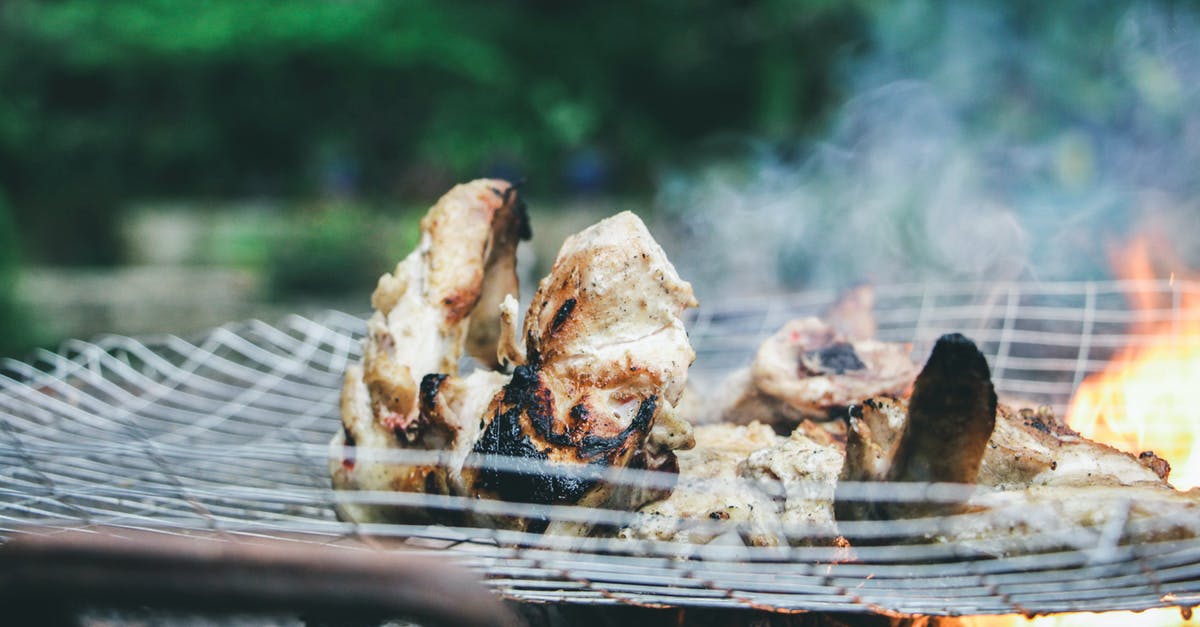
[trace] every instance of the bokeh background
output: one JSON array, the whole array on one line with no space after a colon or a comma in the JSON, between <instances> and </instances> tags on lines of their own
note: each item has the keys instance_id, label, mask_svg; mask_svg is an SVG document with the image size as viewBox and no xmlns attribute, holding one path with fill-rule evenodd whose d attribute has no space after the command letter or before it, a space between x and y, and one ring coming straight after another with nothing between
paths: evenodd
<instances>
[{"instance_id":1,"label":"bokeh background","mask_svg":"<svg viewBox=\"0 0 1200 627\"><path fill-rule=\"evenodd\" d=\"M564 235L618 209L642 214L702 299L888 281L1104 278L1111 251L1135 233L1151 231L1181 269L1200 266L1200 9L1188 2L656 0L635 3L516 1L7 0L0 4L0 357L99 333L190 332L230 320L333 307L363 312L373 281L412 248L420 213L455 182L483 175L521 179L534 214L535 243L521 252L527 280L545 271Z\"/></svg>"}]
</instances>

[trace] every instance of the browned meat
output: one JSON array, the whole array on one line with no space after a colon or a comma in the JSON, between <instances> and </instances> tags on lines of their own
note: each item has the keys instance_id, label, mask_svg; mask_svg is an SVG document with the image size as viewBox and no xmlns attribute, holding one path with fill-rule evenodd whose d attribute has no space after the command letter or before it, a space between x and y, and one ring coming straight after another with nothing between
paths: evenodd
<instances>
[{"instance_id":1,"label":"browned meat","mask_svg":"<svg viewBox=\"0 0 1200 627\"><path fill-rule=\"evenodd\" d=\"M507 377L481 370L459 380L458 365L469 335L480 337L494 332L470 329L498 329L499 311L485 311L477 307L484 294L499 291L517 293L517 280L512 259L519 235L527 229L516 192L503 180L479 180L454 187L432 207L422 221L419 247L380 280L371 300L376 313L369 319L362 364L347 368L341 400L342 429L332 439L330 468L334 486L340 489L449 493L454 482L447 469L462 462L477 434L478 419L458 420L454 415L479 416ZM403 465L388 459L388 452L400 449L445 450L449 460L446 464ZM364 521L384 519L398 515L414 516L416 511L366 507L348 502L340 508L342 517ZM495 351L475 345L473 355L485 363L495 362Z\"/></svg>"},{"instance_id":2,"label":"browned meat","mask_svg":"<svg viewBox=\"0 0 1200 627\"><path fill-rule=\"evenodd\" d=\"M1164 486L1170 466L1151 452L1135 456L1081 436L1060 422L1048 407L1018 410L1002 405L998 411L995 430L985 452L978 479L979 484L1005 489L1014 489L1029 486Z\"/></svg>"},{"instance_id":3,"label":"browned meat","mask_svg":"<svg viewBox=\"0 0 1200 627\"><path fill-rule=\"evenodd\" d=\"M901 418L898 403L888 400L868 400L859 417L852 418L842 476L843 480L936 483L974 483L995 421L997 401L986 360L970 340L959 334L948 334L938 340L928 361L916 380L905 417ZM943 503L868 502L839 499L838 516L844 519L894 519L946 514L962 510L963 504Z\"/></svg>"},{"instance_id":4,"label":"browned meat","mask_svg":"<svg viewBox=\"0 0 1200 627\"><path fill-rule=\"evenodd\" d=\"M983 553L999 555L1076 546L1092 548L1104 534L1109 543L1185 538L1200 535L1200 491L1182 493L1170 489L1156 455L1134 456L1082 437L1058 421L1048 408L1016 410L996 405L981 357L975 357L956 341L958 360L936 360L938 349L916 382L912 401L880 397L868 400L852 411L841 480L975 483L980 488L962 501L941 504L866 502L839 497L835 507L838 520L882 520L954 514L927 528L926 540L958 542ZM1117 535L1098 530L1120 523Z\"/></svg>"},{"instance_id":5,"label":"browned meat","mask_svg":"<svg viewBox=\"0 0 1200 627\"><path fill-rule=\"evenodd\" d=\"M1081 436L1062 423L1048 407L1018 409L998 404L993 431L984 450L977 475L969 483L1001 490L1020 490L1035 486L1067 487L1112 486L1165 487L1170 465L1149 451L1136 456ZM909 401L878 396L855 408L846 445L846 480L863 481L885 481L894 465L901 434L908 429Z\"/></svg>"},{"instance_id":6,"label":"browned meat","mask_svg":"<svg viewBox=\"0 0 1200 627\"><path fill-rule=\"evenodd\" d=\"M846 461L840 478L845 481L887 481L896 460L902 436L906 428L908 417L908 401L887 397L875 397L864 401L861 405L851 409L852 416L849 422L845 445ZM850 518L859 519L865 516L861 514Z\"/></svg>"},{"instance_id":7,"label":"browned meat","mask_svg":"<svg viewBox=\"0 0 1200 627\"><path fill-rule=\"evenodd\" d=\"M739 467L755 451L768 449L785 439L765 425L754 423L748 425L711 425L695 428L695 448L678 453L679 479L670 496L646 505L631 524L619 532L622 537L702 544L710 542L733 524L740 524L746 527L740 535L745 542L754 546L771 546L779 544L778 527L778 507L768 495L748 487L746 480L740 476Z\"/></svg>"},{"instance_id":8,"label":"browned meat","mask_svg":"<svg viewBox=\"0 0 1200 627\"><path fill-rule=\"evenodd\" d=\"M605 220L566 240L549 276L542 280L524 323L525 355L510 356L518 364L511 379L484 414L484 431L472 450L477 455L503 455L560 466L617 467L633 466L655 470L675 468L674 449L691 445L690 425L676 417L675 407L686 384L687 370L694 357L679 315L695 302L690 285L680 279L664 253L635 215L626 212ZM556 478L531 470L527 473L480 469L472 458L464 469L463 480L467 493L525 502L632 508L641 504L613 500L634 498L630 493L585 477Z\"/></svg>"},{"instance_id":9,"label":"browned meat","mask_svg":"<svg viewBox=\"0 0 1200 627\"><path fill-rule=\"evenodd\" d=\"M722 397L729 399L722 413L725 421L741 424L757 421L774 426L778 431L786 433L803 419L823 420L843 416L848 406L877 395L902 393L911 383L916 373L916 367L909 358L907 346L868 339L850 340L816 317L790 321L761 345L749 370L735 373L724 386Z\"/></svg>"},{"instance_id":10,"label":"browned meat","mask_svg":"<svg viewBox=\"0 0 1200 627\"><path fill-rule=\"evenodd\" d=\"M823 543L834 537L833 488L843 460L839 447L815 440L799 430L788 437L778 435L768 426L753 422L748 425L719 424L696 427L694 449L679 452L679 480L670 497L645 505L631 524L620 531L621 537L691 543L707 543L722 535L751 546Z\"/></svg>"},{"instance_id":11,"label":"browned meat","mask_svg":"<svg viewBox=\"0 0 1200 627\"><path fill-rule=\"evenodd\" d=\"M673 407L685 386L687 369L694 357L679 315L695 302L690 286L680 278L637 216L624 212L567 239L550 275L540 285L524 324L523 342L515 339L515 244L526 227L517 196L501 181L480 181L452 189L422 221L421 247L381 280L372 302L379 309L369 322L362 366L348 368L342 403L343 430L332 441L331 473L337 489L421 491L430 494L497 498L532 503L634 508L662 492L616 488L600 480L599 471L613 466L674 470L674 450L691 444L690 426L677 418ZM414 511L347 504L340 515L358 521L414 519ZM482 363L516 366L511 375L481 369L460 377L457 365L465 344ZM404 465L388 459L388 452L401 449L437 451L428 465ZM519 516L477 521L519 529L542 530L546 522ZM559 525L551 533L586 533L587 525ZM508 465L498 467L490 456L508 457Z\"/></svg>"},{"instance_id":12,"label":"browned meat","mask_svg":"<svg viewBox=\"0 0 1200 627\"><path fill-rule=\"evenodd\" d=\"M927 363L914 384L908 408L908 419L888 474L888 480L896 482L938 482L967 484L975 481L985 449L993 430L997 406L997 399L986 360L972 341L959 334L947 334L938 340ZM898 504L889 508L889 517L902 518L930 512L930 508ZM942 511L953 511L954 508L936 508Z\"/></svg>"}]
</instances>

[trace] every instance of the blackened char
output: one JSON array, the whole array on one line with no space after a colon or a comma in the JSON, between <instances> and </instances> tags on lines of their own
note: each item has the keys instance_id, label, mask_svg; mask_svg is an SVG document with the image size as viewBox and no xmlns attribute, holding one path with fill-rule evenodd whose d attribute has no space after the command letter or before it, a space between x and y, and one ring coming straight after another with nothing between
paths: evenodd
<instances>
[{"instance_id":1,"label":"blackened char","mask_svg":"<svg viewBox=\"0 0 1200 627\"><path fill-rule=\"evenodd\" d=\"M553 432L554 405L551 391L543 385L538 375L537 365L519 365L514 371L513 376L509 384L504 387L503 404L510 406L518 412L527 414L537 434L555 446L569 446L571 442L569 434Z\"/></svg>"},{"instance_id":2,"label":"blackened char","mask_svg":"<svg viewBox=\"0 0 1200 627\"><path fill-rule=\"evenodd\" d=\"M997 398L986 359L970 339L956 333L944 335L937 341L928 361L916 380L908 409L908 418L896 457L888 475L890 482L940 482L970 484L975 482L988 441L994 428L997 406ZM912 504L896 503L883 507L886 518L903 518L954 513L961 508L957 505Z\"/></svg>"},{"instance_id":3,"label":"blackened char","mask_svg":"<svg viewBox=\"0 0 1200 627\"><path fill-rule=\"evenodd\" d=\"M859 371L865 369L866 365L860 359L854 349L853 345L847 342L837 342L810 352L808 356L811 360L820 364L820 371L841 375L849 371Z\"/></svg>"},{"instance_id":4,"label":"blackened char","mask_svg":"<svg viewBox=\"0 0 1200 627\"><path fill-rule=\"evenodd\" d=\"M567 321L577 302L575 298L567 298L557 311L551 325L551 333L556 333Z\"/></svg>"},{"instance_id":5,"label":"blackened char","mask_svg":"<svg viewBox=\"0 0 1200 627\"><path fill-rule=\"evenodd\" d=\"M511 196L516 195L516 201L513 207L517 220L517 234L519 239L526 242L532 238L532 231L528 211L527 203L520 195L518 190L524 184L523 180L512 184L501 194L498 190L493 188L493 191L502 197L507 204Z\"/></svg>"},{"instance_id":6,"label":"blackened char","mask_svg":"<svg viewBox=\"0 0 1200 627\"><path fill-rule=\"evenodd\" d=\"M508 457L504 468L499 468L485 460L479 471L478 486L494 492L503 500L543 504L552 504L576 501L597 484L599 472L586 467L575 468L557 467L552 475L546 472L548 455L537 447L528 435L522 430L519 410L513 407L497 416L489 425L473 448L473 453Z\"/></svg>"},{"instance_id":7,"label":"blackened char","mask_svg":"<svg viewBox=\"0 0 1200 627\"><path fill-rule=\"evenodd\" d=\"M422 421L429 421L436 411L437 396L443 383L448 376L445 374L441 374L432 373L424 376L421 381L419 388L419 414Z\"/></svg>"},{"instance_id":8,"label":"blackened char","mask_svg":"<svg viewBox=\"0 0 1200 627\"><path fill-rule=\"evenodd\" d=\"M506 457L502 467L484 460L479 470L478 487L494 493L503 500L544 504L573 503L596 486L604 469L612 463L612 455L628 442L632 435L648 431L657 407L657 395L642 400L630 424L614 437L603 437L590 435L574 440L569 433L554 432L553 397L541 381L536 366L517 366L509 384L503 389L502 406L506 408L498 412L473 448L473 453ZM563 448L572 448L582 464L561 464L551 462L546 445ZM580 404L571 409L571 415L577 419L586 418L587 406ZM524 429L522 415L528 418L533 435Z\"/></svg>"},{"instance_id":9,"label":"blackened char","mask_svg":"<svg viewBox=\"0 0 1200 627\"><path fill-rule=\"evenodd\" d=\"M606 455L620 447L628 440L629 436L637 432L646 432L657 406L657 396L651 396L641 402L637 413L629 425L617 435L612 437L604 437L591 435L583 437L577 449L581 458L591 460Z\"/></svg>"},{"instance_id":10,"label":"blackened char","mask_svg":"<svg viewBox=\"0 0 1200 627\"><path fill-rule=\"evenodd\" d=\"M988 442L996 425L997 399L986 359L971 340L959 334L948 334L939 338L929 359L915 381L905 420L898 434L885 424L870 425L853 423L848 434L843 480L860 481L975 484ZM963 503L904 502L859 500L838 495L835 508L837 518L843 520L891 520L955 514L965 507ZM880 411L879 401L867 400L864 404L874 412ZM877 459L865 452L875 446L881 451ZM856 421L863 420L861 410Z\"/></svg>"}]
</instances>

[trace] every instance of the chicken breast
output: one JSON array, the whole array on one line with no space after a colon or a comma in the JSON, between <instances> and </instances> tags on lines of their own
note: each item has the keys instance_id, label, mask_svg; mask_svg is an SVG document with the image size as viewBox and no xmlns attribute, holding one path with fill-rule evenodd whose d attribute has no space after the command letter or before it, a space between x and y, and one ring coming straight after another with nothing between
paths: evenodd
<instances>
[{"instance_id":1,"label":"chicken breast","mask_svg":"<svg viewBox=\"0 0 1200 627\"><path fill-rule=\"evenodd\" d=\"M1145 452L1137 457L1107 445L1082 437L1057 419L1049 407L1017 409L1001 405L997 413L994 432L986 447L977 481L981 484L1007 490L1031 486L1070 486L1079 487L1120 486L1166 487L1170 466L1151 452Z\"/></svg>"},{"instance_id":2,"label":"chicken breast","mask_svg":"<svg viewBox=\"0 0 1200 627\"><path fill-rule=\"evenodd\" d=\"M499 308L490 312L478 306L487 294L517 292L514 256L520 235L528 232L527 219L515 189L503 180L478 180L455 187L438 200L422 220L419 247L380 280L371 298L375 312L368 321L362 364L350 366L345 373L341 403L342 428L331 441L330 470L334 488L349 490L396 491L447 494L462 480L456 474L477 436L477 417L507 378L500 374L480 371L461 381L457 379L459 361L470 336L499 335ZM371 507L346 501L338 511L343 518L365 522L399 517L420 518L424 510ZM396 452L401 449L438 451L425 465L398 464ZM496 362L496 348L472 344L472 355L486 364Z\"/></svg>"},{"instance_id":3,"label":"chicken breast","mask_svg":"<svg viewBox=\"0 0 1200 627\"><path fill-rule=\"evenodd\" d=\"M837 446L814 439L798 428L790 437L776 435L773 429L758 422L747 425L718 424L696 427L694 449L679 452L679 480L671 496L643 507L632 524L620 531L620 537L688 543L709 543L719 536L751 546L827 543L836 535L833 507L833 491L842 463L842 454Z\"/></svg>"},{"instance_id":4,"label":"chicken breast","mask_svg":"<svg viewBox=\"0 0 1200 627\"><path fill-rule=\"evenodd\" d=\"M378 310L369 322L362 365L347 369L342 400L343 429L333 438L330 470L335 488L489 498L537 504L635 508L664 490L616 484L606 470L628 467L675 471L674 449L691 446L691 426L677 417L673 407L685 386L687 369L694 357L679 315L695 303L690 285L682 280L637 216L623 212L568 238L549 276L543 280L526 317L522 340L515 337L516 310L515 242L529 230L518 197L505 182L481 181L457 187L440 200L423 221L420 247L381 281L372 300ZM536 531L547 530L547 519L522 515L497 517L413 508L370 506L347 499L339 514L356 521L433 519ZM457 364L465 348L483 364L513 367L512 375L481 369L459 377ZM587 534L587 524L560 524L549 532ZM401 460L403 450L425 453L420 464Z\"/></svg>"},{"instance_id":5,"label":"chicken breast","mask_svg":"<svg viewBox=\"0 0 1200 627\"><path fill-rule=\"evenodd\" d=\"M1018 410L997 404L981 356L974 356L960 340L946 344L944 337L915 384L911 401L877 396L852 409L842 481L977 484L975 491L943 492L944 499L915 502L844 498L845 487L838 490L837 516L840 521L918 519L909 536L852 538L855 543L922 541L955 542L990 556L1072 548L1114 547L1127 542L1194 537L1200 530L1200 492L1177 492L1166 482L1168 466L1150 452L1135 456L1083 437L1059 422L1048 408ZM881 494L886 499L899 491Z\"/></svg>"},{"instance_id":6,"label":"chicken breast","mask_svg":"<svg viewBox=\"0 0 1200 627\"><path fill-rule=\"evenodd\" d=\"M741 466L752 453L770 449L786 439L759 422L746 425L723 424L702 426L695 429L695 446L690 450L678 452L679 479L670 496L647 505L640 510L634 522L619 532L619 537L699 544L707 544L720 535L728 533L752 546L778 546L781 541L778 504L765 492L755 488L740 475Z\"/></svg>"},{"instance_id":7,"label":"chicken breast","mask_svg":"<svg viewBox=\"0 0 1200 627\"><path fill-rule=\"evenodd\" d=\"M769 424L785 434L803 419L824 420L844 416L848 406L874 396L901 393L913 382L917 368L910 358L908 346L869 339L851 340L817 317L790 321L761 345L748 371L734 373L723 387L723 395L730 400L722 412L725 421L741 424L757 421Z\"/></svg>"},{"instance_id":8,"label":"chicken breast","mask_svg":"<svg viewBox=\"0 0 1200 627\"><path fill-rule=\"evenodd\" d=\"M789 437L779 438L773 446L753 452L739 466L739 475L749 480L756 490L768 494L776 503L780 527L785 541L791 545L827 545L832 543L838 535L834 509L835 486L842 467L844 455L840 447L831 442L823 442L799 427Z\"/></svg>"},{"instance_id":9,"label":"chicken breast","mask_svg":"<svg viewBox=\"0 0 1200 627\"><path fill-rule=\"evenodd\" d=\"M677 417L674 408L686 385L687 370L695 356L680 317L683 310L696 304L690 285L680 278L662 250L636 215L626 212L607 219L566 240L549 275L539 285L524 323L525 353L504 356L516 365L511 381L498 393L482 419L482 433L464 470L464 488L468 494L542 504L574 504L593 507L634 508L644 492L619 488L594 477L554 477L554 467L583 466L598 471L611 466L662 470L675 468L674 450L692 445L690 425ZM484 456L505 456L530 463L530 468L511 471L488 468ZM537 520L509 521L518 528L532 528ZM555 528L554 532L581 533L581 528L570 530Z\"/></svg>"},{"instance_id":10,"label":"chicken breast","mask_svg":"<svg viewBox=\"0 0 1200 627\"><path fill-rule=\"evenodd\" d=\"M1137 456L1083 437L1059 421L1048 407L1018 409L997 404L993 428L980 457L973 478L957 480L1000 490L1020 490L1032 487L1147 487L1168 488L1169 464L1149 451ZM846 480L881 481L899 471L898 453L902 436L909 429L910 400L876 396L855 407L846 446ZM944 457L947 449L965 450L947 438L942 445L933 439L922 449L921 456ZM970 463L960 466L968 474Z\"/></svg>"}]
</instances>

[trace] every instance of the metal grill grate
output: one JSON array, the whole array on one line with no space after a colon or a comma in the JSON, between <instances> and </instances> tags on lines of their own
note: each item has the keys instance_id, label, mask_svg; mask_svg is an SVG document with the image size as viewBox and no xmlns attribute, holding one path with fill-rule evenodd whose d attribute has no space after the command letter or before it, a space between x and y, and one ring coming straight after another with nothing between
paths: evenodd
<instances>
[{"instance_id":1,"label":"metal grill grate","mask_svg":"<svg viewBox=\"0 0 1200 627\"><path fill-rule=\"evenodd\" d=\"M339 546L452 555L506 596L529 601L830 611L880 611L928 614L968 614L1123 609L1200 604L1200 540L1182 539L1123 544L1121 531L1135 525L1144 537L1179 537L1168 532L1198 525L1171 513L1133 522L1128 515L1133 504L1117 495L1095 505L1112 513L1100 529L1064 526L1055 503L1000 512L1020 527L1021 552L998 557L984 546L958 543L921 544L895 540L899 528L860 523L859 536L876 534L878 542L852 552L828 546L753 548L719 543L701 546L609 539L579 539L466 527L392 524L356 525L336 520L333 503L347 499L625 523L631 513L478 501L414 494L335 494L329 487L327 442L336 428L341 371L360 356L362 319L332 312L312 319L292 316L275 327L258 321L226 325L192 340L171 336L138 339L112 336L65 343L59 353L41 352L29 364L7 361L0 368L0 536L104 526L217 538L257 536ZM975 339L990 359L1000 394L1063 408L1072 390L1122 348L1148 339L1134 332L1135 322L1162 321L1179 326L1198 322L1180 303L1200 295L1200 285L1183 282L1117 282L878 287L877 314L881 339L910 342L921 356L943 332L960 331ZM705 387L749 360L759 342L791 317L812 314L833 299L832 291L703 306L689 322L698 357L691 379ZM908 523L908 533L936 532L971 521L968 515ZM909 497L928 500L954 495L952 486L915 486ZM1161 303L1146 310L1132 311L1130 300ZM787 531L803 538L813 530L800 528Z\"/></svg>"}]
</instances>

